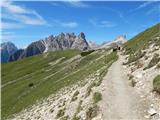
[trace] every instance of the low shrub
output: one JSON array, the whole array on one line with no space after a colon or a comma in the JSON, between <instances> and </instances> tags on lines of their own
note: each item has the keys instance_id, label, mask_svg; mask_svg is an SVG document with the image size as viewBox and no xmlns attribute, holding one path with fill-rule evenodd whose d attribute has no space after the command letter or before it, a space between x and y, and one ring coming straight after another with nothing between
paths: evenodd
<instances>
[{"instance_id":1,"label":"low shrub","mask_svg":"<svg viewBox=\"0 0 160 120\"><path fill-rule=\"evenodd\" d=\"M56 117L57 118L62 117L65 113L65 108L61 109L60 109L57 114Z\"/></svg>"},{"instance_id":2,"label":"low shrub","mask_svg":"<svg viewBox=\"0 0 160 120\"><path fill-rule=\"evenodd\" d=\"M96 103L100 101L101 99L102 101L102 94L98 92L95 92L93 95L93 99L94 103Z\"/></svg>"},{"instance_id":3,"label":"low shrub","mask_svg":"<svg viewBox=\"0 0 160 120\"><path fill-rule=\"evenodd\" d=\"M134 76L132 74L128 74L129 80L132 80Z\"/></svg>"},{"instance_id":4,"label":"low shrub","mask_svg":"<svg viewBox=\"0 0 160 120\"><path fill-rule=\"evenodd\" d=\"M81 52L81 56L86 56L90 54L96 50L88 50L90 51L85 51Z\"/></svg>"},{"instance_id":5,"label":"low shrub","mask_svg":"<svg viewBox=\"0 0 160 120\"><path fill-rule=\"evenodd\" d=\"M160 93L160 75L159 75L155 77L153 81L153 90L159 93Z\"/></svg>"},{"instance_id":6,"label":"low shrub","mask_svg":"<svg viewBox=\"0 0 160 120\"><path fill-rule=\"evenodd\" d=\"M77 97L79 93L79 91L77 91L73 94L71 102L72 101L78 100L77 99Z\"/></svg>"},{"instance_id":7,"label":"low shrub","mask_svg":"<svg viewBox=\"0 0 160 120\"><path fill-rule=\"evenodd\" d=\"M29 83L28 85L29 87L33 87L34 85L34 83Z\"/></svg>"},{"instance_id":8,"label":"low shrub","mask_svg":"<svg viewBox=\"0 0 160 120\"><path fill-rule=\"evenodd\" d=\"M99 108L97 105L93 105L91 108L90 106L86 112L86 116L87 120L91 120L93 118L97 116Z\"/></svg>"},{"instance_id":9,"label":"low shrub","mask_svg":"<svg viewBox=\"0 0 160 120\"><path fill-rule=\"evenodd\" d=\"M131 86L134 87L135 87L136 83L137 82L133 79L131 79Z\"/></svg>"}]
</instances>

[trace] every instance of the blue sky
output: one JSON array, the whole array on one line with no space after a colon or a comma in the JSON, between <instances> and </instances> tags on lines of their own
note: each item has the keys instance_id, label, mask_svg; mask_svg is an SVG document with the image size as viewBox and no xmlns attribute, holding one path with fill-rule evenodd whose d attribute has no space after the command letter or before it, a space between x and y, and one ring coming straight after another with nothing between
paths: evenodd
<instances>
[{"instance_id":1,"label":"blue sky","mask_svg":"<svg viewBox=\"0 0 160 120\"><path fill-rule=\"evenodd\" d=\"M2 29L2 33L1 40L2 42L9 41L13 42L19 47L25 47L32 42L42 39L52 34L57 35L62 32L73 32L78 35L80 32L84 32L88 41L90 40L94 41L99 44L105 41L110 41L114 39L119 35L125 34L129 40L133 36L151 26L157 24L160 20L160 2L144 1L139 2L137 1L131 2L127 1L123 2L109 1L111 2L103 1L99 2L93 1L65 1L61 2L47 1L48 2L40 1L21 1L17 2L13 1L3 1L1 5L2 9L1 19Z\"/></svg>"}]
</instances>

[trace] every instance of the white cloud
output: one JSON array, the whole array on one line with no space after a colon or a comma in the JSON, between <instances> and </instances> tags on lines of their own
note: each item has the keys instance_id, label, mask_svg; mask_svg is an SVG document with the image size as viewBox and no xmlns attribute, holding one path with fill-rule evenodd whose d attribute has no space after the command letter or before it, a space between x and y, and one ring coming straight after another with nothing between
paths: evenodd
<instances>
[{"instance_id":1,"label":"white cloud","mask_svg":"<svg viewBox=\"0 0 160 120\"><path fill-rule=\"evenodd\" d=\"M65 1L57 1L59 2L55 1L51 2L51 5L56 6L63 7L68 6L78 8L87 8L91 6L84 1L82 2L83 1L73 0L67 0Z\"/></svg>"},{"instance_id":2,"label":"white cloud","mask_svg":"<svg viewBox=\"0 0 160 120\"><path fill-rule=\"evenodd\" d=\"M115 27L116 25L116 24L110 21L102 20L104 21L99 21L92 19L88 21L93 25L97 27L101 27L104 28L107 27L105 28Z\"/></svg>"},{"instance_id":3,"label":"white cloud","mask_svg":"<svg viewBox=\"0 0 160 120\"><path fill-rule=\"evenodd\" d=\"M146 2L145 2L137 7L131 10L130 12L133 12L146 7L155 2L156 1L148 1Z\"/></svg>"},{"instance_id":4,"label":"white cloud","mask_svg":"<svg viewBox=\"0 0 160 120\"><path fill-rule=\"evenodd\" d=\"M140 9L146 7L154 2L155 1L148 1L144 3L137 7L137 9Z\"/></svg>"},{"instance_id":5,"label":"white cloud","mask_svg":"<svg viewBox=\"0 0 160 120\"><path fill-rule=\"evenodd\" d=\"M60 24L64 27L67 27L74 28L78 26L78 23L74 22L65 22L67 23L62 23Z\"/></svg>"},{"instance_id":6,"label":"white cloud","mask_svg":"<svg viewBox=\"0 0 160 120\"><path fill-rule=\"evenodd\" d=\"M46 22L42 17L37 15L37 16L30 15L30 16L15 14L13 15L4 15L3 17L7 19L16 21L24 24L33 25L42 25L46 24Z\"/></svg>"},{"instance_id":7,"label":"white cloud","mask_svg":"<svg viewBox=\"0 0 160 120\"><path fill-rule=\"evenodd\" d=\"M7 41L11 39L15 38L14 33L15 32L2 32L1 36L0 37L2 41Z\"/></svg>"},{"instance_id":8,"label":"white cloud","mask_svg":"<svg viewBox=\"0 0 160 120\"><path fill-rule=\"evenodd\" d=\"M78 27L79 24L78 23L74 21L70 21L64 22L65 21L54 20L53 22L53 26L58 27L63 27L74 28Z\"/></svg>"},{"instance_id":9,"label":"white cloud","mask_svg":"<svg viewBox=\"0 0 160 120\"><path fill-rule=\"evenodd\" d=\"M62 5L58 3L60 2L55 1L52 1L50 4L54 6L60 6Z\"/></svg>"},{"instance_id":10,"label":"white cloud","mask_svg":"<svg viewBox=\"0 0 160 120\"><path fill-rule=\"evenodd\" d=\"M22 28L23 26L24 25L14 23L6 22L1 22L1 25L2 29L9 29Z\"/></svg>"},{"instance_id":11,"label":"white cloud","mask_svg":"<svg viewBox=\"0 0 160 120\"><path fill-rule=\"evenodd\" d=\"M146 15L149 15L155 13L160 13L160 5L156 5L158 6L155 6L146 12Z\"/></svg>"},{"instance_id":12,"label":"white cloud","mask_svg":"<svg viewBox=\"0 0 160 120\"><path fill-rule=\"evenodd\" d=\"M69 5L73 7L82 8L90 7L91 6L85 3L86 2L78 1L67 1L66 3Z\"/></svg>"},{"instance_id":13,"label":"white cloud","mask_svg":"<svg viewBox=\"0 0 160 120\"><path fill-rule=\"evenodd\" d=\"M27 8L24 8L20 6L16 5L9 1L5 1L7 0L3 1L2 2L1 7L5 9L9 12L19 14L29 13L32 11L25 9Z\"/></svg>"},{"instance_id":14,"label":"white cloud","mask_svg":"<svg viewBox=\"0 0 160 120\"><path fill-rule=\"evenodd\" d=\"M7 19L5 20L9 20L16 21L18 26L18 24L23 24L38 25L46 25L47 23L43 18L43 17L39 15L36 11L25 8L19 5L16 5L15 3L7 1L3 1L1 5L3 11L2 14L2 18ZM5 23L1 23L4 24L6 27L3 28L9 28ZM14 27L14 26L11 22L10 24L12 24L11 26Z\"/></svg>"}]
</instances>

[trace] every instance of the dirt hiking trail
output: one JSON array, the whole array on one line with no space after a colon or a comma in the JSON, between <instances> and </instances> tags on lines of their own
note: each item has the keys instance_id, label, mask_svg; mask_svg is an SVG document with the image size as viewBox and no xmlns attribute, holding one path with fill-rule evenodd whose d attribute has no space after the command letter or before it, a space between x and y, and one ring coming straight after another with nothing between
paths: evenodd
<instances>
[{"instance_id":1,"label":"dirt hiking trail","mask_svg":"<svg viewBox=\"0 0 160 120\"><path fill-rule=\"evenodd\" d=\"M114 63L112 65L109 69L108 72L104 78L104 79L102 83L104 90L102 93L103 98L101 102L99 103L101 112L102 112L102 116L103 120L145 120L144 116L147 108L147 101L143 101L136 92L134 88L129 85L129 82L127 77L127 73L124 72L124 68L125 69L122 64L123 62L123 57L119 54L118 53L119 57L118 60Z\"/></svg>"}]
</instances>

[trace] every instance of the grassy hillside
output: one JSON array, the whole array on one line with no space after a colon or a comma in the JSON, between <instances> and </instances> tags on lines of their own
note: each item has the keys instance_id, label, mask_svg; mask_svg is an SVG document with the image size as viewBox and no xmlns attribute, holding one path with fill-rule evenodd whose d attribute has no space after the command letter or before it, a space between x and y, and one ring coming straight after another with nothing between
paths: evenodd
<instances>
[{"instance_id":1,"label":"grassy hillside","mask_svg":"<svg viewBox=\"0 0 160 120\"><path fill-rule=\"evenodd\" d=\"M160 58L159 54L155 53L155 54L152 53L156 50L159 50L160 48L160 23L155 25L150 28L146 29L145 31L140 33L124 44L124 53L130 56L128 58L127 60L129 60L125 63L123 64L129 64L133 62L134 62L139 65L138 60L141 58L145 56L146 57L144 61L148 59L146 56L148 54L146 54L147 52L142 50L149 49L150 49L150 53L154 55L153 56L151 55L147 57L152 57L148 64L143 70L146 70L154 66L157 66L157 69L159 69L159 65L158 63L160 62ZM158 75L153 81L153 87L155 91L160 92L160 75ZM152 44L154 45L152 49L148 47ZM159 46L157 47L155 49L155 46ZM144 65L142 64L141 64L142 66Z\"/></svg>"},{"instance_id":2,"label":"grassy hillside","mask_svg":"<svg viewBox=\"0 0 160 120\"><path fill-rule=\"evenodd\" d=\"M124 44L123 48L125 52L124 53L129 55L128 62L125 64L128 64L137 60L141 58L145 55L145 52L142 51L148 48L150 44L154 43L155 46L160 46L160 23L155 25L153 27L149 28L144 31L140 33L136 36L132 38L132 39L128 41Z\"/></svg>"},{"instance_id":3,"label":"grassy hillside","mask_svg":"<svg viewBox=\"0 0 160 120\"><path fill-rule=\"evenodd\" d=\"M148 45L152 43L153 42L160 46L160 39L156 39L156 37L160 37L160 23L158 24L157 24L151 27L140 33L124 44L124 49L127 51L124 53L129 54L133 54L138 51L139 51L148 47Z\"/></svg>"},{"instance_id":4,"label":"grassy hillside","mask_svg":"<svg viewBox=\"0 0 160 120\"><path fill-rule=\"evenodd\" d=\"M106 64L112 62L116 60L117 56L116 52L111 52L113 53L108 54L108 51L100 50L92 52L92 53L81 56L80 51L76 50L65 50L67 51L62 51L52 52L27 58L22 60L5 64L2 64L2 118L5 118L9 116L22 110L22 109L27 107L33 104L38 100L48 96L55 93L66 86L68 86L74 84L78 81L82 81L82 80L102 67Z\"/></svg>"}]
</instances>

